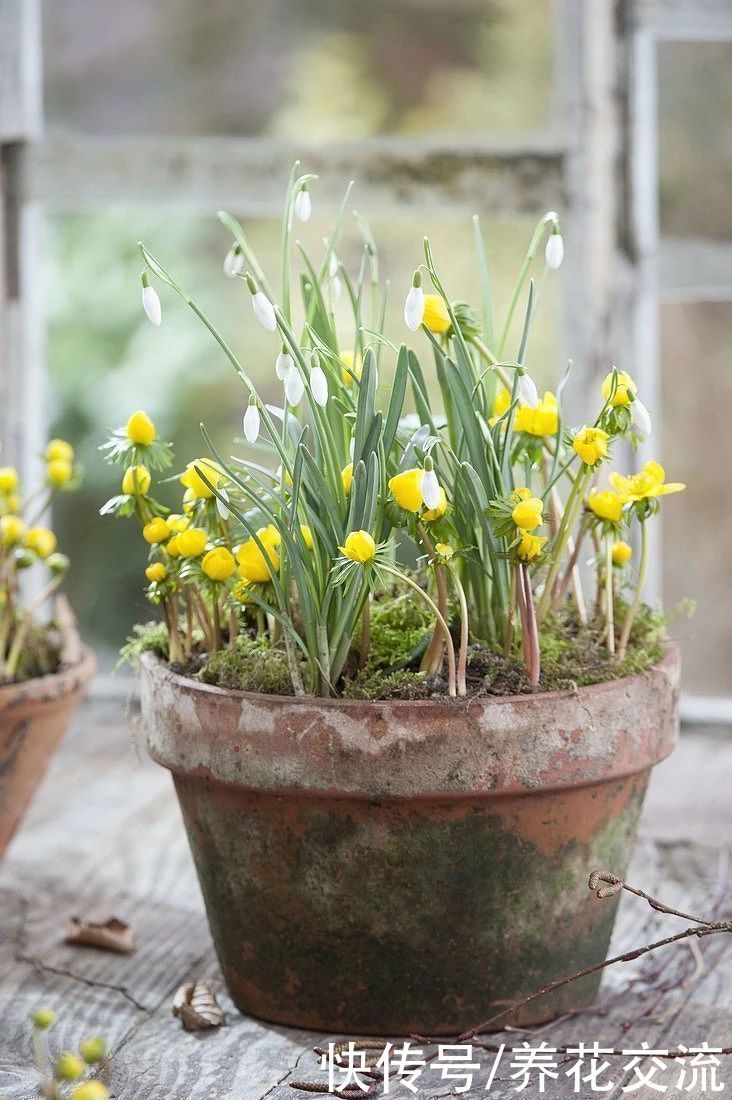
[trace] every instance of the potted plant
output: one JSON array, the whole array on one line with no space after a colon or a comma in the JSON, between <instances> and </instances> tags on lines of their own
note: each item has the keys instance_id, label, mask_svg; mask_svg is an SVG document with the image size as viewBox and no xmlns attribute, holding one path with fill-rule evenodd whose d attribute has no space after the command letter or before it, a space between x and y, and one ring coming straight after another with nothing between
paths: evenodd
<instances>
[{"instance_id":1,"label":"potted plant","mask_svg":"<svg viewBox=\"0 0 732 1100\"><path fill-rule=\"evenodd\" d=\"M216 340L243 384L243 451L227 461L203 431L207 454L185 465L180 510L170 515L156 498L153 474L172 466L171 450L145 412L136 412L105 446L109 459L124 466L122 491L103 511L136 516L149 549L147 598L162 609L162 623L141 627L125 652L142 656L142 711L151 755L172 771L226 983L239 1008L271 1021L332 1031L451 1034L553 977L604 958L614 913L590 904L584 877L593 865L624 869L628 861L650 768L670 751L676 738L678 658L664 641L663 620L641 602L649 546L645 533L663 495L678 490L655 462L633 475L607 474L614 445L651 429L631 376L611 369L587 426L562 424L562 389L539 396L525 364L539 289L561 262L563 247L555 213L540 219L502 324L496 328L480 228L476 233L483 311L450 300L428 244L405 300L404 318L414 345L396 348L382 335L387 293L379 281L377 245L362 219L363 251L358 272L347 271L340 257L341 215L318 263L300 250L303 323L295 325L291 283L293 219L309 217L311 177L292 174L285 205L282 290L275 294L237 221L219 215L234 240L223 267L249 297L255 319L271 332L273 368L284 389L281 408L264 403L246 366L183 288L143 246L142 299L149 319L159 325L162 307L153 281L180 294ZM570 985L523 1019L565 1011L593 998L596 982ZM578 567L590 560L596 591L592 599ZM529 277L543 244L544 270L536 286ZM636 569L630 535L641 545Z\"/></svg>"},{"instance_id":2,"label":"potted plant","mask_svg":"<svg viewBox=\"0 0 732 1100\"><path fill-rule=\"evenodd\" d=\"M70 563L66 555L58 551L55 533L43 521L56 492L73 490L80 480L71 445L63 439L50 440L45 452L45 476L42 484L24 497L15 467L0 467L0 858L4 852L63 735L71 715L95 666L93 655L80 642L73 618L65 602L58 599L50 622L42 613L61 585Z\"/></svg>"}]
</instances>

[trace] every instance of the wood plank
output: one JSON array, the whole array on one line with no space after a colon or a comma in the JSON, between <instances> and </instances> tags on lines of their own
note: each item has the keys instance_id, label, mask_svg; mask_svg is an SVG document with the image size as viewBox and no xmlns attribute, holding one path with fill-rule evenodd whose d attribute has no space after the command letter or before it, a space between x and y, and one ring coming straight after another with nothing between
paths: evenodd
<instances>
[{"instance_id":1,"label":"wood plank","mask_svg":"<svg viewBox=\"0 0 732 1100\"><path fill-rule=\"evenodd\" d=\"M42 83L40 41L40 0L0 0L0 143L22 140L39 131L42 112Z\"/></svg>"},{"instance_id":2,"label":"wood plank","mask_svg":"<svg viewBox=\"0 0 732 1100\"><path fill-rule=\"evenodd\" d=\"M729 242L695 238L665 238L660 243L658 279L661 301L671 303L723 302L732 300L732 246Z\"/></svg>"}]
</instances>

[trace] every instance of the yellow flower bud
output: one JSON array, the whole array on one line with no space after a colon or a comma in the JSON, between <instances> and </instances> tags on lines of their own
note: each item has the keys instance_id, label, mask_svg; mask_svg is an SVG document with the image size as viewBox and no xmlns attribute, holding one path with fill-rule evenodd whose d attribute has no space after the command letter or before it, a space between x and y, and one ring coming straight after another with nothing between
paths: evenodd
<instances>
[{"instance_id":1,"label":"yellow flower bud","mask_svg":"<svg viewBox=\"0 0 732 1100\"><path fill-rule=\"evenodd\" d=\"M44 455L45 459L49 462L55 460L61 460L69 463L73 463L74 455L74 449L71 444L64 440L56 438L49 441L46 447Z\"/></svg>"},{"instance_id":2,"label":"yellow flower bud","mask_svg":"<svg viewBox=\"0 0 732 1100\"><path fill-rule=\"evenodd\" d=\"M353 385L354 377L358 380L361 378L363 367L360 357L354 358L354 351L342 351L340 357L342 361L347 369L342 370L341 374L344 384L349 385Z\"/></svg>"},{"instance_id":3,"label":"yellow flower bud","mask_svg":"<svg viewBox=\"0 0 732 1100\"><path fill-rule=\"evenodd\" d=\"M547 536L537 536L524 530L516 550L517 555L520 560L526 562L531 561L540 555L543 547L547 540Z\"/></svg>"},{"instance_id":4,"label":"yellow flower bud","mask_svg":"<svg viewBox=\"0 0 732 1100\"><path fill-rule=\"evenodd\" d=\"M21 497L16 493L9 493L4 501L6 513L17 513L21 507Z\"/></svg>"},{"instance_id":5,"label":"yellow flower bud","mask_svg":"<svg viewBox=\"0 0 732 1100\"><path fill-rule=\"evenodd\" d=\"M145 570L146 578L151 582L155 582L160 583L166 578L167 572L165 565L161 562L152 562Z\"/></svg>"},{"instance_id":6,"label":"yellow flower bud","mask_svg":"<svg viewBox=\"0 0 732 1100\"><path fill-rule=\"evenodd\" d=\"M79 1051L83 1059L89 1066L98 1063L105 1057L107 1050L107 1045L105 1040L100 1037L90 1037L82 1041L79 1046Z\"/></svg>"},{"instance_id":7,"label":"yellow flower bud","mask_svg":"<svg viewBox=\"0 0 732 1100\"><path fill-rule=\"evenodd\" d=\"M154 423L147 413L141 410L138 410L130 416L127 422L125 431L128 439L133 443L139 446L149 446L155 438L156 434L156 429Z\"/></svg>"},{"instance_id":8,"label":"yellow flower bud","mask_svg":"<svg viewBox=\"0 0 732 1100\"><path fill-rule=\"evenodd\" d=\"M449 544L438 542L435 546L436 553L446 561L451 559L454 555L454 549Z\"/></svg>"},{"instance_id":9,"label":"yellow flower bud","mask_svg":"<svg viewBox=\"0 0 732 1100\"><path fill-rule=\"evenodd\" d=\"M344 491L347 496L350 492L353 479L353 463L351 462L342 469L341 474L341 479Z\"/></svg>"},{"instance_id":10,"label":"yellow flower bud","mask_svg":"<svg viewBox=\"0 0 732 1100\"><path fill-rule=\"evenodd\" d=\"M233 575L236 569L236 561L230 550L220 545L208 551L203 558L201 564L202 572L213 581L224 581Z\"/></svg>"},{"instance_id":11,"label":"yellow flower bud","mask_svg":"<svg viewBox=\"0 0 732 1100\"><path fill-rule=\"evenodd\" d=\"M617 386L613 395L611 403L612 407L626 406L631 405L633 396L637 393L637 385L629 375L624 371L617 372ZM606 377L602 384L602 395L606 402L610 396L612 388L613 372L611 371Z\"/></svg>"},{"instance_id":12,"label":"yellow flower bud","mask_svg":"<svg viewBox=\"0 0 732 1100\"><path fill-rule=\"evenodd\" d=\"M312 550L314 546L314 540L312 531L309 525L300 524L300 531L303 539L308 550Z\"/></svg>"},{"instance_id":13,"label":"yellow flower bud","mask_svg":"<svg viewBox=\"0 0 732 1100\"><path fill-rule=\"evenodd\" d=\"M376 544L370 533L364 530L348 533L343 546L338 546L343 555L353 561L364 565L373 558L376 552Z\"/></svg>"},{"instance_id":14,"label":"yellow flower bud","mask_svg":"<svg viewBox=\"0 0 732 1100\"><path fill-rule=\"evenodd\" d=\"M69 1050L59 1055L56 1061L55 1068L55 1076L61 1080L70 1081L76 1080L84 1073L84 1062L79 1056Z\"/></svg>"},{"instance_id":15,"label":"yellow flower bud","mask_svg":"<svg viewBox=\"0 0 732 1100\"><path fill-rule=\"evenodd\" d=\"M150 488L152 479L149 471L145 465L137 465L129 468L125 471L122 483L122 492L129 495L145 495Z\"/></svg>"},{"instance_id":16,"label":"yellow flower bud","mask_svg":"<svg viewBox=\"0 0 732 1100\"><path fill-rule=\"evenodd\" d=\"M218 488L225 475L220 465L212 459L202 458L189 463L180 478L181 483L199 498L204 499L212 498L214 494L194 467L199 468L214 487Z\"/></svg>"},{"instance_id":17,"label":"yellow flower bud","mask_svg":"<svg viewBox=\"0 0 732 1100\"><path fill-rule=\"evenodd\" d=\"M583 427L573 438L573 448L585 464L593 466L608 454L607 442L609 437L607 433L601 429L588 427Z\"/></svg>"},{"instance_id":18,"label":"yellow flower bud","mask_svg":"<svg viewBox=\"0 0 732 1100\"><path fill-rule=\"evenodd\" d=\"M5 493L10 493L14 491L18 484L18 474L16 469L10 466L0 467L0 492Z\"/></svg>"},{"instance_id":19,"label":"yellow flower bud","mask_svg":"<svg viewBox=\"0 0 732 1100\"><path fill-rule=\"evenodd\" d=\"M622 540L618 540L613 544L611 552L612 560L613 564L619 567L624 566L631 559L632 553L632 548L628 543Z\"/></svg>"},{"instance_id":20,"label":"yellow flower bud","mask_svg":"<svg viewBox=\"0 0 732 1100\"><path fill-rule=\"evenodd\" d=\"M536 437L542 437L555 435L558 429L558 407L556 397L548 390L535 409L527 405L517 407L515 411L513 426L514 431L526 433Z\"/></svg>"},{"instance_id":21,"label":"yellow flower bud","mask_svg":"<svg viewBox=\"0 0 732 1100\"><path fill-rule=\"evenodd\" d=\"M174 534L168 541L165 547L166 552L170 558L176 558L180 556L180 551L178 547L178 535Z\"/></svg>"},{"instance_id":22,"label":"yellow flower bud","mask_svg":"<svg viewBox=\"0 0 732 1100\"><path fill-rule=\"evenodd\" d=\"M265 539L262 540L266 554L266 558L253 539L249 539L236 550L236 558L238 565L238 575L246 581L253 583L264 583L270 580L270 573L266 562L269 561L274 572L278 572L280 564L279 554L273 541Z\"/></svg>"},{"instance_id":23,"label":"yellow flower bud","mask_svg":"<svg viewBox=\"0 0 732 1100\"><path fill-rule=\"evenodd\" d=\"M40 1030L47 1030L51 1028L55 1022L57 1017L55 1012L47 1007L43 1006L31 1013L31 1020L34 1026Z\"/></svg>"},{"instance_id":24,"label":"yellow flower bud","mask_svg":"<svg viewBox=\"0 0 732 1100\"><path fill-rule=\"evenodd\" d=\"M256 532L261 541L267 545L276 547L280 545L281 539L280 533L275 524L269 524L259 528Z\"/></svg>"},{"instance_id":25,"label":"yellow flower bud","mask_svg":"<svg viewBox=\"0 0 732 1100\"><path fill-rule=\"evenodd\" d=\"M142 530L143 537L148 543L153 544L164 542L171 535L171 529L169 524L163 517L155 517L144 526Z\"/></svg>"},{"instance_id":26,"label":"yellow flower bud","mask_svg":"<svg viewBox=\"0 0 732 1100\"><path fill-rule=\"evenodd\" d=\"M189 517L180 514L172 513L168 515L167 520L168 525L172 531L178 533L189 527L191 522Z\"/></svg>"},{"instance_id":27,"label":"yellow flower bud","mask_svg":"<svg viewBox=\"0 0 732 1100\"><path fill-rule=\"evenodd\" d=\"M422 507L423 501L421 488L424 471L419 468L412 468L396 475L389 480L388 487L397 503L404 510L414 513L419 512Z\"/></svg>"},{"instance_id":28,"label":"yellow flower bud","mask_svg":"<svg viewBox=\"0 0 732 1100\"><path fill-rule=\"evenodd\" d=\"M185 492L183 496L183 505L184 513L190 513L194 508L198 498L193 490L189 488Z\"/></svg>"},{"instance_id":29,"label":"yellow flower bud","mask_svg":"<svg viewBox=\"0 0 732 1100\"><path fill-rule=\"evenodd\" d=\"M73 473L73 468L71 462L63 459L53 459L47 463L46 474L46 480L51 487L59 488L66 484L71 478Z\"/></svg>"},{"instance_id":30,"label":"yellow flower bud","mask_svg":"<svg viewBox=\"0 0 732 1100\"><path fill-rule=\"evenodd\" d=\"M610 523L618 523L621 517L624 501L622 496L611 489L599 489L595 488L587 496L587 507L599 518Z\"/></svg>"},{"instance_id":31,"label":"yellow flower bud","mask_svg":"<svg viewBox=\"0 0 732 1100\"><path fill-rule=\"evenodd\" d=\"M40 559L47 559L56 550L57 544L57 539L54 533L49 528L43 527L32 527L26 532L25 539L25 545L36 553Z\"/></svg>"},{"instance_id":32,"label":"yellow flower bud","mask_svg":"<svg viewBox=\"0 0 732 1100\"><path fill-rule=\"evenodd\" d=\"M109 1100L109 1091L106 1085L102 1082L98 1080L88 1080L76 1086L71 1093L70 1100Z\"/></svg>"},{"instance_id":33,"label":"yellow flower bud","mask_svg":"<svg viewBox=\"0 0 732 1100\"><path fill-rule=\"evenodd\" d=\"M440 486L440 499L439 503L435 508L426 510L423 514L422 519L428 523L433 522L440 518L446 513L447 507L447 498L444 488Z\"/></svg>"},{"instance_id":34,"label":"yellow flower bud","mask_svg":"<svg viewBox=\"0 0 732 1100\"><path fill-rule=\"evenodd\" d=\"M436 334L441 334L447 331L451 326L451 322L446 305L442 297L436 294L425 294L424 299L424 303L423 324L432 332Z\"/></svg>"},{"instance_id":35,"label":"yellow flower bud","mask_svg":"<svg viewBox=\"0 0 732 1100\"><path fill-rule=\"evenodd\" d=\"M519 501L512 510L512 518L517 527L525 531L531 531L542 524L543 518L543 501L539 498L533 497L529 497Z\"/></svg>"},{"instance_id":36,"label":"yellow flower bud","mask_svg":"<svg viewBox=\"0 0 732 1100\"><path fill-rule=\"evenodd\" d=\"M208 537L207 533L204 529L198 528L187 528L176 535L177 547L179 554L185 557L198 557L204 552Z\"/></svg>"},{"instance_id":37,"label":"yellow flower bud","mask_svg":"<svg viewBox=\"0 0 732 1100\"><path fill-rule=\"evenodd\" d=\"M501 384L496 391L493 402L492 409L492 420L494 421L507 412L511 402L511 396L509 390Z\"/></svg>"},{"instance_id":38,"label":"yellow flower bud","mask_svg":"<svg viewBox=\"0 0 732 1100\"><path fill-rule=\"evenodd\" d=\"M20 517L11 514L0 517L0 540L4 546L10 546L14 545L20 541L25 533L26 529L26 525Z\"/></svg>"}]
</instances>

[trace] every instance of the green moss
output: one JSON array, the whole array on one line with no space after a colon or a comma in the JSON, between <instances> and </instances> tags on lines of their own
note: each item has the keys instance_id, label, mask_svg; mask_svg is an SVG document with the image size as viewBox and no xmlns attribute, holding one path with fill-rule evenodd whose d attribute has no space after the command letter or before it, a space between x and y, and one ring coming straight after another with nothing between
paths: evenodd
<instances>
[{"instance_id":1,"label":"green moss","mask_svg":"<svg viewBox=\"0 0 732 1100\"><path fill-rule=\"evenodd\" d=\"M271 646L266 638L253 638L247 635L238 635L234 646L209 655L206 662L196 675L200 681L225 688L285 696L294 694L286 654L283 648Z\"/></svg>"},{"instance_id":2,"label":"green moss","mask_svg":"<svg viewBox=\"0 0 732 1100\"><path fill-rule=\"evenodd\" d=\"M395 596L380 600L372 605L371 618L371 644L367 670L395 670L410 663L418 649L425 643L432 624L430 613L424 603L409 592L401 592Z\"/></svg>"},{"instance_id":3,"label":"green moss","mask_svg":"<svg viewBox=\"0 0 732 1100\"><path fill-rule=\"evenodd\" d=\"M345 679L342 686L342 698L354 700L369 700L395 698L406 699L413 699L429 697L433 690L424 673L406 670L397 670L391 673L386 673L377 669L366 668L351 679Z\"/></svg>"},{"instance_id":4,"label":"green moss","mask_svg":"<svg viewBox=\"0 0 732 1100\"><path fill-rule=\"evenodd\" d=\"M169 650L167 629L162 622L151 621L144 624L136 624L133 628L133 634L127 638L126 644L120 649L120 657L114 670L127 663L137 663L144 652L149 651L158 652L165 660L169 660Z\"/></svg>"}]
</instances>

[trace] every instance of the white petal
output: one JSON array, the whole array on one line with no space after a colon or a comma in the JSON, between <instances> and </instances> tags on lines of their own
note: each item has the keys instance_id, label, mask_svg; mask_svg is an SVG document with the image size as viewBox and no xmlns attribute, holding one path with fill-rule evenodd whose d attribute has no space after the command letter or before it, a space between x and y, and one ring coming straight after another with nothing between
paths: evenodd
<instances>
[{"instance_id":1,"label":"white petal","mask_svg":"<svg viewBox=\"0 0 732 1100\"><path fill-rule=\"evenodd\" d=\"M243 426L244 434L248 442L253 443L257 440L260 430L260 414L256 404L249 404L243 418Z\"/></svg>"},{"instance_id":2,"label":"white petal","mask_svg":"<svg viewBox=\"0 0 732 1100\"><path fill-rule=\"evenodd\" d=\"M277 357L275 363L275 372L277 377L280 381L284 381L289 371L294 366L292 357L287 352L280 352Z\"/></svg>"},{"instance_id":3,"label":"white petal","mask_svg":"<svg viewBox=\"0 0 732 1100\"><path fill-rule=\"evenodd\" d=\"M421 493L424 504L429 510L438 507L441 497L440 492L440 488L437 476L433 469L424 471L421 483Z\"/></svg>"},{"instance_id":4,"label":"white petal","mask_svg":"<svg viewBox=\"0 0 732 1100\"><path fill-rule=\"evenodd\" d=\"M342 295L342 283L340 278L336 275L332 279L332 292L334 305L339 302Z\"/></svg>"},{"instance_id":5,"label":"white petal","mask_svg":"<svg viewBox=\"0 0 732 1100\"><path fill-rule=\"evenodd\" d=\"M355 448L355 436L352 435L349 444L349 453L352 462L354 458Z\"/></svg>"},{"instance_id":6,"label":"white petal","mask_svg":"<svg viewBox=\"0 0 732 1100\"><path fill-rule=\"evenodd\" d=\"M412 286L409 291L405 302L404 313L405 322L408 328L412 331L417 331L421 325L424 314L424 293L421 287Z\"/></svg>"},{"instance_id":7,"label":"white petal","mask_svg":"<svg viewBox=\"0 0 732 1100\"><path fill-rule=\"evenodd\" d=\"M537 388L533 380L527 373L519 377L518 390L518 396L523 403L534 409L538 406L539 398Z\"/></svg>"},{"instance_id":8,"label":"white petal","mask_svg":"<svg viewBox=\"0 0 732 1100\"><path fill-rule=\"evenodd\" d=\"M309 191L301 189L295 196L294 205L294 212L297 218L302 222L307 222L310 218L312 211L312 204Z\"/></svg>"},{"instance_id":9,"label":"white petal","mask_svg":"<svg viewBox=\"0 0 732 1100\"><path fill-rule=\"evenodd\" d=\"M146 286L142 288L142 302L145 313L152 324L157 327L161 325L162 313L160 299L154 287L150 286Z\"/></svg>"},{"instance_id":10,"label":"white petal","mask_svg":"<svg viewBox=\"0 0 732 1100\"><path fill-rule=\"evenodd\" d=\"M400 417L398 424L399 427L405 430L413 431L421 427L421 420L418 414L413 412L410 412Z\"/></svg>"},{"instance_id":11,"label":"white petal","mask_svg":"<svg viewBox=\"0 0 732 1100\"><path fill-rule=\"evenodd\" d=\"M328 398L328 384L326 376L322 368L318 366L311 371L310 380L311 391L314 399L319 406L323 407L327 404Z\"/></svg>"},{"instance_id":12,"label":"white petal","mask_svg":"<svg viewBox=\"0 0 732 1100\"><path fill-rule=\"evenodd\" d=\"M292 407L297 406L302 398L304 391L304 383L298 369L293 365L286 378L284 383L285 395L287 401Z\"/></svg>"},{"instance_id":13,"label":"white petal","mask_svg":"<svg viewBox=\"0 0 732 1100\"><path fill-rule=\"evenodd\" d=\"M224 521L228 520L230 512L225 503L217 497L216 500L216 507L219 514ZM224 488L220 488L218 491L222 497L224 497L227 502L229 498Z\"/></svg>"},{"instance_id":14,"label":"white petal","mask_svg":"<svg viewBox=\"0 0 732 1100\"><path fill-rule=\"evenodd\" d=\"M550 269L555 270L561 266L564 255L564 245L562 236L558 233L551 233L547 240L545 250L545 257L547 265Z\"/></svg>"},{"instance_id":15,"label":"white petal","mask_svg":"<svg viewBox=\"0 0 732 1100\"><path fill-rule=\"evenodd\" d=\"M237 246L233 246L226 255L223 265L224 274L229 278L233 278L243 271L244 263L244 257L241 251Z\"/></svg>"},{"instance_id":16,"label":"white petal","mask_svg":"<svg viewBox=\"0 0 732 1100\"><path fill-rule=\"evenodd\" d=\"M335 252L331 252L329 256L328 265L328 272L330 277L334 278L337 276L339 268L339 262Z\"/></svg>"},{"instance_id":17,"label":"white petal","mask_svg":"<svg viewBox=\"0 0 732 1100\"><path fill-rule=\"evenodd\" d=\"M275 331L277 324L275 311L272 304L263 292L257 291L252 296L252 303L254 314L262 325L269 331Z\"/></svg>"},{"instance_id":18,"label":"white petal","mask_svg":"<svg viewBox=\"0 0 732 1100\"><path fill-rule=\"evenodd\" d=\"M651 418L648 410L642 402L636 397L632 403L631 409L633 422L642 434L647 436L651 434L652 428Z\"/></svg>"}]
</instances>

